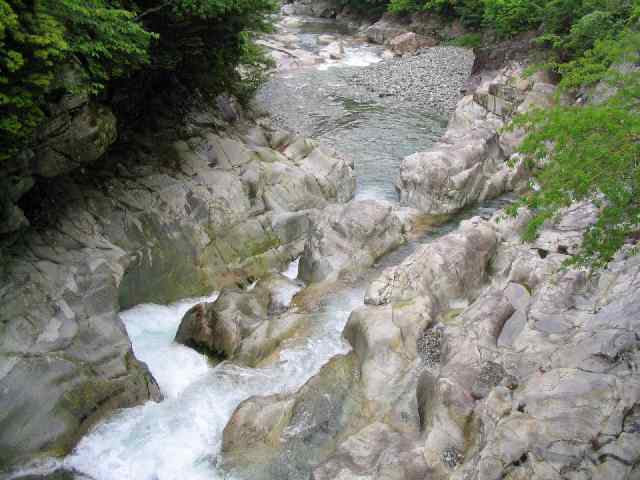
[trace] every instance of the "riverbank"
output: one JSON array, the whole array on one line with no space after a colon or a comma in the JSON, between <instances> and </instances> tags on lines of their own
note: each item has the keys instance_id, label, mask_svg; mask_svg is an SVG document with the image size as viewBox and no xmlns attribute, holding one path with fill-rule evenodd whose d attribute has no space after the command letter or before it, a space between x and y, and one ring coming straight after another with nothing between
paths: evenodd
<instances>
[{"instance_id":1,"label":"riverbank","mask_svg":"<svg viewBox=\"0 0 640 480\"><path fill-rule=\"evenodd\" d=\"M583 232L594 221L594 206L580 203L545 225L538 240L530 245L520 238L529 212L510 219L487 201L527 185L527 174L515 150L524 134L502 130L514 113L553 105L554 87L543 74L525 79L521 63L511 63L497 71L482 71L455 106L473 62L469 51L439 47L402 58L353 69L343 57L322 63L288 64L264 90L266 109L282 117L248 119L231 103L217 110L202 106L189 113L179 139L158 134L117 160L115 171L92 170L108 179L94 187L67 179L57 196L68 201L55 219L12 249L2 287L2 396L2 450L6 466L36 460L30 478L157 479L245 478L249 480L358 479L636 478L638 467L640 381L637 331L640 312L638 257L623 249L608 269L595 275L561 266L576 253ZM322 32L299 29L289 45L320 57ZM345 40L352 61L372 53L370 47ZM119 312L142 302L166 303L216 290L215 294L167 306L143 305ZM316 141L278 128L281 122L320 138ZM49 454L59 458L39 464Z\"/></svg>"}]
</instances>

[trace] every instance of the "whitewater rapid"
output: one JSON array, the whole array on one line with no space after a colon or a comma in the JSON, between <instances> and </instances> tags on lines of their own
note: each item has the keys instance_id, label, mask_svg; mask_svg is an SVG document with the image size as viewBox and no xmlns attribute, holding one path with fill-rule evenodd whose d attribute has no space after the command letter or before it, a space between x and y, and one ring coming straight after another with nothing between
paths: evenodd
<instances>
[{"instance_id":1,"label":"whitewater rapid","mask_svg":"<svg viewBox=\"0 0 640 480\"><path fill-rule=\"evenodd\" d=\"M350 312L362 304L363 291L354 289L329 298L322 311L316 315L310 336L292 341L282 350L278 363L266 368L245 368L226 362L213 366L205 356L172 341L184 312L199 302L216 300L216 294L203 298L188 299L168 306L145 304L121 313L137 357L146 363L159 384L165 399L160 403L151 402L119 412L98 426L83 439L61 466L78 471L98 480L214 480L226 478L216 467L216 457L220 450L223 430L238 404L252 395L263 395L292 391L300 387L332 357L348 351L349 347L340 337ZM297 277L297 260L283 273L292 278Z\"/></svg>"}]
</instances>

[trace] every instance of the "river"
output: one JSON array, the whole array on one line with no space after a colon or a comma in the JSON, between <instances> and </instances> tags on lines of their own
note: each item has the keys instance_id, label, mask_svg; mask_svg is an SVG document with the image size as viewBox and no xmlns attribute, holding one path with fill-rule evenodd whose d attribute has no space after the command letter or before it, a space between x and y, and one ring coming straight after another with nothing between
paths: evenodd
<instances>
[{"instance_id":1,"label":"river","mask_svg":"<svg viewBox=\"0 0 640 480\"><path fill-rule=\"evenodd\" d=\"M429 231L387 256L361 278L345 285L323 298L314 314L314 324L308 336L287 343L281 353L279 362L267 368L244 368L227 361L213 365L204 355L172 342L181 318L190 307L202 301L214 301L217 293L205 298L187 299L172 305L141 305L121 313L137 357L146 363L157 380L165 398L161 403L149 402L141 406L120 411L88 433L67 458L38 468L34 472L64 467L98 480L213 480L228 478L217 466L223 430L237 405L250 396L293 391L302 385L332 357L348 351L350 347L342 338L342 331L351 311L363 304L364 291L369 281L385 266L399 263L419 245L455 228L460 219L477 214L488 216L499 206L499 202L463 213L439 228ZM428 148L442 133L446 125L446 112L425 109L424 105L407 100L390 102L381 97L377 100L352 82L355 72L381 61L382 49L355 40L334 24L298 18L297 27L286 32L297 36L300 46L316 55L319 35L329 32L340 37L346 46L343 59L276 74L257 95L256 105L271 115L277 123L318 139L325 145L354 160L358 182L356 197L397 201L394 183L402 156ZM297 276L297 260L284 272L293 279Z\"/></svg>"}]
</instances>

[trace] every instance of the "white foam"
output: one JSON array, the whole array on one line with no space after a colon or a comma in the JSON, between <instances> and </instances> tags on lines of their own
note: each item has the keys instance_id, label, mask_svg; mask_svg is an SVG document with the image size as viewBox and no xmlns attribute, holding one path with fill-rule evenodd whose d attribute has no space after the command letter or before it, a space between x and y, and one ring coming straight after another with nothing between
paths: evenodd
<instances>
[{"instance_id":1,"label":"white foam","mask_svg":"<svg viewBox=\"0 0 640 480\"><path fill-rule=\"evenodd\" d=\"M325 70L334 67L365 67L382 61L382 58L377 51L369 47L346 47L344 57L338 60L330 60L317 66L318 70Z\"/></svg>"},{"instance_id":2,"label":"white foam","mask_svg":"<svg viewBox=\"0 0 640 480\"><path fill-rule=\"evenodd\" d=\"M209 367L205 358L196 353L173 344L172 340L182 315L193 305L203 299L194 299L169 306L143 305L122 313L122 317L130 333L136 355L145 361L167 395L161 403L148 402L144 405L124 410L112 416L83 438L64 464L99 480L218 480L224 475L215 468L215 457L220 451L222 432L234 410L241 401L253 395L290 391L298 388L334 355L347 352L349 348L340 336L351 310L362 304L362 291L342 292L325 314L319 314L309 337L292 342L281 354L278 364L262 369L251 369L224 362L213 368Z\"/></svg>"},{"instance_id":3,"label":"white foam","mask_svg":"<svg viewBox=\"0 0 640 480\"><path fill-rule=\"evenodd\" d=\"M207 358L192 349L172 342L182 317L189 309L198 303L216 301L217 292L210 296L190 299L166 306L151 304L143 304L121 313L120 316L125 324L137 358L146 363L154 375L165 397L170 398L175 398L189 385L209 370Z\"/></svg>"},{"instance_id":4,"label":"white foam","mask_svg":"<svg viewBox=\"0 0 640 480\"><path fill-rule=\"evenodd\" d=\"M299 267L300 257L298 257L292 261L288 266L286 270L282 272L283 275L292 280L296 280L298 276L299 272Z\"/></svg>"}]
</instances>

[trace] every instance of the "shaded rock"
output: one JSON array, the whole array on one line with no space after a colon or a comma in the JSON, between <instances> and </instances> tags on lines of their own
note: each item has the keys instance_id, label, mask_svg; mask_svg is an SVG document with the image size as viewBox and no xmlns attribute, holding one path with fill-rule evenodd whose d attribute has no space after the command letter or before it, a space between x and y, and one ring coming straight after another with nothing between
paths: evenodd
<instances>
[{"instance_id":1,"label":"shaded rock","mask_svg":"<svg viewBox=\"0 0 640 480\"><path fill-rule=\"evenodd\" d=\"M60 468L50 473L44 474L36 474L13 477L12 478L16 480L93 480L88 476L83 474L75 470L71 470L63 468Z\"/></svg>"},{"instance_id":2,"label":"shaded rock","mask_svg":"<svg viewBox=\"0 0 640 480\"><path fill-rule=\"evenodd\" d=\"M406 27L401 26L396 23L388 16L382 16L384 17L366 29L365 33L368 40L373 43L382 44L386 43L395 37L404 33L408 33Z\"/></svg>"},{"instance_id":3,"label":"shaded rock","mask_svg":"<svg viewBox=\"0 0 640 480\"><path fill-rule=\"evenodd\" d=\"M421 374L418 381L416 392L421 431L424 431L428 429L432 423L432 418L434 410L434 407L437 402L436 378L429 371L425 370Z\"/></svg>"},{"instance_id":4,"label":"shaded rock","mask_svg":"<svg viewBox=\"0 0 640 480\"><path fill-rule=\"evenodd\" d=\"M335 2L330 0L297 0L291 4L291 11L296 15L303 15L324 18L334 18L336 15L339 9Z\"/></svg>"},{"instance_id":5,"label":"shaded rock","mask_svg":"<svg viewBox=\"0 0 640 480\"><path fill-rule=\"evenodd\" d=\"M62 109L59 115L47 121L41 131L37 132L39 143L35 150L35 156L33 166L33 174L45 177L54 177L71 171L82 165L89 164L102 156L116 139L117 135L116 119L113 113L108 107L87 102L77 110L70 110Z\"/></svg>"},{"instance_id":6,"label":"shaded rock","mask_svg":"<svg viewBox=\"0 0 640 480\"><path fill-rule=\"evenodd\" d=\"M191 308L183 317L175 337L175 342L227 359L233 355L243 338L248 337L256 327L265 320L270 299L267 291L259 287L251 291L223 290L215 302L198 304Z\"/></svg>"}]
</instances>

